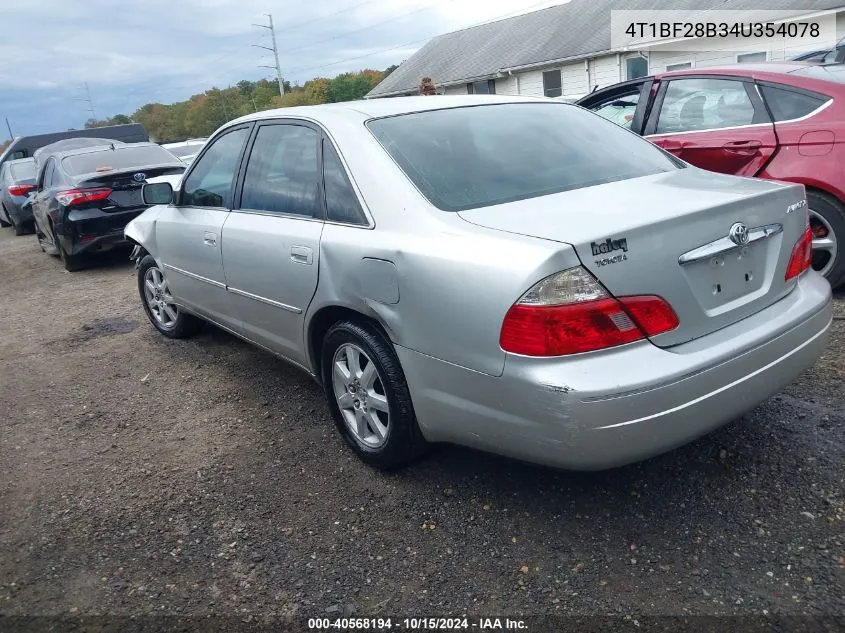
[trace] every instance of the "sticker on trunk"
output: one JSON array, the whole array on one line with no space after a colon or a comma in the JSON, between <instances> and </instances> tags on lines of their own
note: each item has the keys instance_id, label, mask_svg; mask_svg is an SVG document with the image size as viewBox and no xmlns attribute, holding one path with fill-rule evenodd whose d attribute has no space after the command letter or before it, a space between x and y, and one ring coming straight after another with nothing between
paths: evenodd
<instances>
[{"instance_id":1,"label":"sticker on trunk","mask_svg":"<svg viewBox=\"0 0 845 633\"><path fill-rule=\"evenodd\" d=\"M608 238L604 241L600 242L590 242L591 250L594 257L602 255L610 255L610 256L594 260L596 265L600 267L621 262L627 260L627 253L628 249L627 242L627 238L614 239ZM621 249L622 253L613 254Z\"/></svg>"}]
</instances>

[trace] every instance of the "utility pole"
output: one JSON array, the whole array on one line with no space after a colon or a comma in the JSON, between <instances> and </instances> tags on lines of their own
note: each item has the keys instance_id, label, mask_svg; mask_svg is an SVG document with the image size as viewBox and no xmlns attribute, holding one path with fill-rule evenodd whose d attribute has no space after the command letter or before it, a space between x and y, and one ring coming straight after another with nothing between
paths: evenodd
<instances>
[{"instance_id":1,"label":"utility pole","mask_svg":"<svg viewBox=\"0 0 845 633\"><path fill-rule=\"evenodd\" d=\"M266 68L275 68L280 91L280 95L284 95L284 87L279 60L278 52L272 14L265 14L269 19L269 25L259 24L252 23L255 26L269 30L272 38L272 48L261 45L252 44L252 46L264 49L273 52L275 60L275 66L261 65L259 66Z\"/></svg>"},{"instance_id":2,"label":"utility pole","mask_svg":"<svg viewBox=\"0 0 845 633\"><path fill-rule=\"evenodd\" d=\"M73 100L84 101L88 103L88 109L91 114L92 119L96 120L96 116L90 91L87 81L84 85L84 88L86 95L85 97L76 98Z\"/></svg>"}]
</instances>

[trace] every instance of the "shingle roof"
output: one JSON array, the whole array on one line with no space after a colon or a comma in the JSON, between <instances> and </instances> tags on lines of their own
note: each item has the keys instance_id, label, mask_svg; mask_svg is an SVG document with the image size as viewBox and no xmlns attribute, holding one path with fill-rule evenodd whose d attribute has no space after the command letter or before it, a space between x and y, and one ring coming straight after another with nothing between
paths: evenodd
<instances>
[{"instance_id":1,"label":"shingle roof","mask_svg":"<svg viewBox=\"0 0 845 633\"><path fill-rule=\"evenodd\" d=\"M619 0L572 0L568 3L438 36L429 41L370 92L367 97L387 96L415 91L421 79L428 76L439 86L495 76L502 70L549 61L580 57L611 50L610 35L611 9L640 10L672 9L677 10L752 10L756 9L821 11L845 6L844 0L674 0L631 0L622 6Z\"/></svg>"}]
</instances>

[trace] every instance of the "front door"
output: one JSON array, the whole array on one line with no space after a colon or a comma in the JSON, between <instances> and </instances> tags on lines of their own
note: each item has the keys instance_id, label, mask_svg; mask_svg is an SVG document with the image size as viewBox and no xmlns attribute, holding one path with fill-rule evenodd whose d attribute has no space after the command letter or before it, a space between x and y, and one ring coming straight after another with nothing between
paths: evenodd
<instances>
[{"instance_id":1,"label":"front door","mask_svg":"<svg viewBox=\"0 0 845 633\"><path fill-rule=\"evenodd\" d=\"M172 293L177 302L222 325L237 329L237 317L227 294L222 258L222 230L230 211L237 170L251 127L246 125L228 131L212 140L185 178L176 197L176 204L163 208L156 221L156 252L164 269Z\"/></svg>"},{"instance_id":2,"label":"front door","mask_svg":"<svg viewBox=\"0 0 845 633\"><path fill-rule=\"evenodd\" d=\"M662 83L645 130L646 138L685 161L702 168L722 173L753 177L759 173L778 148L774 126L753 83L739 79L700 77L683 77Z\"/></svg>"},{"instance_id":3,"label":"front door","mask_svg":"<svg viewBox=\"0 0 845 633\"><path fill-rule=\"evenodd\" d=\"M308 123L293 122L267 122L259 126L249 151L238 203L223 228L224 249L223 260L229 292L242 322L244 334L254 341L299 364L306 364L304 337L304 316L317 287L320 237L323 227L323 220L319 154L320 133Z\"/></svg>"}]
</instances>

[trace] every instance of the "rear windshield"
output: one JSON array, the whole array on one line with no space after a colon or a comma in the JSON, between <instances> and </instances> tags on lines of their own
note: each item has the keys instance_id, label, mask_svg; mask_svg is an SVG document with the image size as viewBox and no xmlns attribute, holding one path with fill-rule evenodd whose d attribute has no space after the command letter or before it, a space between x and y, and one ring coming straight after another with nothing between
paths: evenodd
<instances>
[{"instance_id":1,"label":"rear windshield","mask_svg":"<svg viewBox=\"0 0 845 633\"><path fill-rule=\"evenodd\" d=\"M172 154L180 158L196 155L201 149L202 145L196 144L198 145L193 145L169 148L166 149Z\"/></svg>"},{"instance_id":2,"label":"rear windshield","mask_svg":"<svg viewBox=\"0 0 845 633\"><path fill-rule=\"evenodd\" d=\"M21 180L34 179L35 175L35 160L26 161L26 162L11 164L10 167L12 178L19 181Z\"/></svg>"},{"instance_id":3,"label":"rear windshield","mask_svg":"<svg viewBox=\"0 0 845 633\"><path fill-rule=\"evenodd\" d=\"M368 124L369 129L427 199L441 210L458 211L493 205L678 169L682 165L647 141L594 114L575 106L551 102L500 104L429 111L372 120Z\"/></svg>"},{"instance_id":4,"label":"rear windshield","mask_svg":"<svg viewBox=\"0 0 845 633\"><path fill-rule=\"evenodd\" d=\"M69 156L62 159L62 165L67 172L73 175L93 173L99 171L113 171L158 165L171 165L178 164L168 151L156 145L148 145L137 147L123 145L110 149Z\"/></svg>"}]
</instances>

